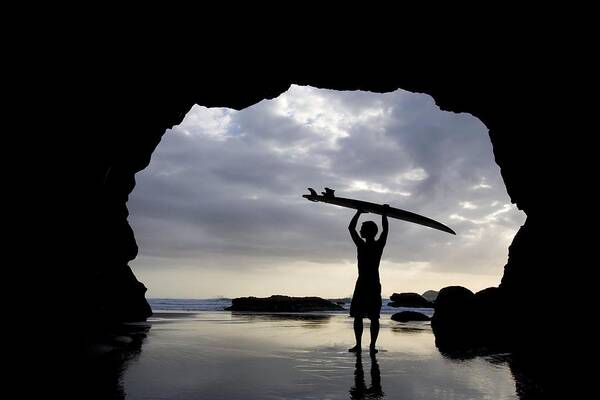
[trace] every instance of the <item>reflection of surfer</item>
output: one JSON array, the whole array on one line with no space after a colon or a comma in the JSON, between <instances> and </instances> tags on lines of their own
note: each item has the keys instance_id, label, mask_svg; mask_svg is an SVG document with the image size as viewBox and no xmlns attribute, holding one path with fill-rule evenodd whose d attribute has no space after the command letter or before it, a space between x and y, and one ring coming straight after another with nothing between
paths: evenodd
<instances>
[{"instance_id":1,"label":"reflection of surfer","mask_svg":"<svg viewBox=\"0 0 600 400\"><path fill-rule=\"evenodd\" d=\"M375 346L379 331L379 316L382 303L381 298L381 286L379 276L379 265L388 234L388 225L387 212L389 205L385 204L382 216L382 224L383 230L378 240L374 240L378 229L374 221L368 221L363 223L360 230L360 237L356 230L357 221L363 210L357 210L349 225L349 230L352 238L357 247L358 271L358 276L350 308L350 316L354 318L354 328L356 345L348 351L360 353L363 328L362 318L369 318L371 322L370 326L371 342L368 350L373 353L377 352Z\"/></svg>"},{"instance_id":2,"label":"reflection of surfer","mask_svg":"<svg viewBox=\"0 0 600 400\"><path fill-rule=\"evenodd\" d=\"M350 397L352 400L367 399L382 399L385 395L382 389L381 382L381 376L378 362L374 353L370 353L371 363L371 384L369 388L366 385L362 363L361 355L357 353L354 375L354 385L350 390Z\"/></svg>"}]
</instances>

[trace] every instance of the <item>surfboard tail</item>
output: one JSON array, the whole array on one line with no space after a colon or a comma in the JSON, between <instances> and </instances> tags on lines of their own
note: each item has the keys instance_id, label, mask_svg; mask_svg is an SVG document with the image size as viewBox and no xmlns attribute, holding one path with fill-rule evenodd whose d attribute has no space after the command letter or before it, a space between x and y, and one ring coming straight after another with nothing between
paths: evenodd
<instances>
[{"instance_id":1,"label":"surfboard tail","mask_svg":"<svg viewBox=\"0 0 600 400\"><path fill-rule=\"evenodd\" d=\"M309 195L303 195L302 197L314 202L318 202L318 195L314 189L312 188L308 188L308 189L310 193Z\"/></svg>"}]
</instances>

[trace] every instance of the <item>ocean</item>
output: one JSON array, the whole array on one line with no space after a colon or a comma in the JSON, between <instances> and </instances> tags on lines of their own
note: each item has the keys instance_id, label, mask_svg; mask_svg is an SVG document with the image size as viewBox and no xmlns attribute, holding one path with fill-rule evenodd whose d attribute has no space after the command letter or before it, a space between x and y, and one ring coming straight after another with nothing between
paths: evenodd
<instances>
[{"instance_id":1,"label":"ocean","mask_svg":"<svg viewBox=\"0 0 600 400\"><path fill-rule=\"evenodd\" d=\"M227 298L191 299L157 298L149 298L148 301L153 311L195 312L206 311L222 311L231 305L231 299ZM384 298L382 304L381 314L392 314L404 311L417 311L431 317L434 310L431 308L418 308L392 307L388 306L390 299ZM327 313L342 314L349 312L351 298L343 299L346 302L340 305L348 311L334 311ZM337 301L343 300L341 299L334 299Z\"/></svg>"}]
</instances>

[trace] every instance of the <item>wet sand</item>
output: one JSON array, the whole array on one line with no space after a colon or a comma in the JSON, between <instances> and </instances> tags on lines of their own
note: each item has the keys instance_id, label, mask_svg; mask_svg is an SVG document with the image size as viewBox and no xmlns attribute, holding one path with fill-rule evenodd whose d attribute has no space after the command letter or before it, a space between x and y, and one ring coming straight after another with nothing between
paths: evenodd
<instances>
[{"instance_id":1,"label":"wet sand","mask_svg":"<svg viewBox=\"0 0 600 400\"><path fill-rule=\"evenodd\" d=\"M354 343L352 320L344 314L263 314L220 312L183 313L155 313L140 353L126 365L122 375L122 387L127 399L343 399L378 398L401 399L516 399L515 382L507 362L501 356L481 357L465 360L448 359L437 351L429 323L403 324L389 320L389 315L382 315L378 347L381 351L373 358L368 354L369 326L366 321L361 358L347 351Z\"/></svg>"}]
</instances>

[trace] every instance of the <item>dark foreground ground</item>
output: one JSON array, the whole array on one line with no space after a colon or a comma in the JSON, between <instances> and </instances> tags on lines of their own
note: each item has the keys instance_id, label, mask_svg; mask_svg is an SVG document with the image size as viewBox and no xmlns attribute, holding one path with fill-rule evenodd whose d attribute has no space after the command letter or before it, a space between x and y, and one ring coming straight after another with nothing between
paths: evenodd
<instances>
[{"instance_id":1,"label":"dark foreground ground","mask_svg":"<svg viewBox=\"0 0 600 400\"><path fill-rule=\"evenodd\" d=\"M363 398L442 399L518 399L509 355L480 356L467 359L445 357L437 350L429 323L400 323L391 321L387 315L382 315L379 343L380 352L373 358L366 351L359 357L346 351L353 343L352 320L343 314L262 314L221 312L215 311L190 314L170 313L156 313L149 322L137 327L144 332L136 351L120 359L121 363L111 394L116 398L139 399L357 399ZM368 324L365 324L364 349L368 344Z\"/></svg>"}]
</instances>

